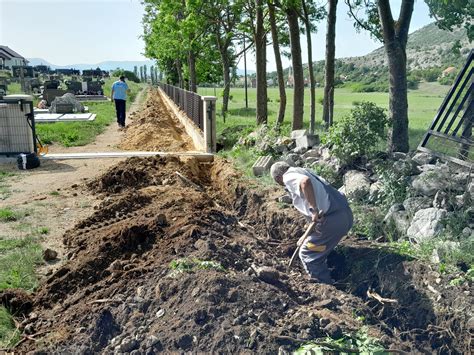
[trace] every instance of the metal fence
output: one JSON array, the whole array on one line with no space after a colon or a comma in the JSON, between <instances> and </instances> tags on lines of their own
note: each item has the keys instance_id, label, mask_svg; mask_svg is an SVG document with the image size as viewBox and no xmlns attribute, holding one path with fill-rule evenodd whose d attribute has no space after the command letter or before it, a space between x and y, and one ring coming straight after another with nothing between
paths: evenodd
<instances>
[{"instance_id":1,"label":"metal fence","mask_svg":"<svg viewBox=\"0 0 474 355\"><path fill-rule=\"evenodd\" d=\"M429 151L449 160L468 166L474 166L474 159L473 152L474 142L472 138L472 130L474 118L474 51L472 49L465 65L458 75L451 89L442 104L429 129L425 135L418 149L424 151Z\"/></svg>"},{"instance_id":2,"label":"metal fence","mask_svg":"<svg viewBox=\"0 0 474 355\"><path fill-rule=\"evenodd\" d=\"M203 102L200 95L168 84L160 83L159 85L163 91L167 94L180 109L185 112L188 117L204 132L203 111Z\"/></svg>"}]
</instances>

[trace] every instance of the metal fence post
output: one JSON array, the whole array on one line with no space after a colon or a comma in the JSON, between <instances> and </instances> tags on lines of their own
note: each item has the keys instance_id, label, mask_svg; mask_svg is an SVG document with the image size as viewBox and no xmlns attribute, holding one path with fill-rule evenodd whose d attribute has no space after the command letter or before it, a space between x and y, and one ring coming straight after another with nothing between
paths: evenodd
<instances>
[{"instance_id":1,"label":"metal fence post","mask_svg":"<svg viewBox=\"0 0 474 355\"><path fill-rule=\"evenodd\" d=\"M214 96L202 96L201 98L203 102L203 120L204 125L203 129L204 137L206 148L207 153L216 153L216 102L217 98Z\"/></svg>"}]
</instances>

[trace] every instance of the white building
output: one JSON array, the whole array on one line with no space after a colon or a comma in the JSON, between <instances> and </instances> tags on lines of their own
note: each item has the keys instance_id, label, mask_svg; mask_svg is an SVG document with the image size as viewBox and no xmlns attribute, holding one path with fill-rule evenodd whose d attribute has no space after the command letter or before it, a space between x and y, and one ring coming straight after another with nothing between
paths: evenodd
<instances>
[{"instance_id":1,"label":"white building","mask_svg":"<svg viewBox=\"0 0 474 355\"><path fill-rule=\"evenodd\" d=\"M22 56L8 47L9 46L0 45L0 69L12 68L12 66L26 66L29 62Z\"/></svg>"}]
</instances>

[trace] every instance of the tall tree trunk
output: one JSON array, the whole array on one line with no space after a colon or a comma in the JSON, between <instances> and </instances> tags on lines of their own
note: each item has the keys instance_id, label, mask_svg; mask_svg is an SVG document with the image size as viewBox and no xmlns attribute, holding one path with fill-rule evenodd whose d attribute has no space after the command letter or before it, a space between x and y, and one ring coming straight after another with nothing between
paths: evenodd
<instances>
[{"instance_id":1,"label":"tall tree trunk","mask_svg":"<svg viewBox=\"0 0 474 355\"><path fill-rule=\"evenodd\" d=\"M196 59L195 54L193 50L188 51L188 56L189 76L189 90L193 92L197 92L197 85L196 64Z\"/></svg>"},{"instance_id":2,"label":"tall tree trunk","mask_svg":"<svg viewBox=\"0 0 474 355\"><path fill-rule=\"evenodd\" d=\"M325 82L323 104L323 120L325 123L326 127L332 126L333 121L334 99L334 86L335 64L335 37L336 13L338 0L329 0L328 17L327 23L326 46L325 71Z\"/></svg>"},{"instance_id":3,"label":"tall tree trunk","mask_svg":"<svg viewBox=\"0 0 474 355\"><path fill-rule=\"evenodd\" d=\"M257 98L256 117L256 121L258 125L267 123L267 93L266 70L266 36L264 27L263 0L255 0L256 10L256 25L254 43L255 41L256 63Z\"/></svg>"},{"instance_id":4,"label":"tall tree trunk","mask_svg":"<svg viewBox=\"0 0 474 355\"><path fill-rule=\"evenodd\" d=\"M293 110L292 129L294 130L303 128L304 98L304 81L302 59L300 41L300 30L298 20L298 14L296 9L290 7L286 10L288 23L289 27L290 37L291 51L293 71L294 85Z\"/></svg>"},{"instance_id":5,"label":"tall tree trunk","mask_svg":"<svg viewBox=\"0 0 474 355\"><path fill-rule=\"evenodd\" d=\"M304 21L305 25L307 42L308 56L308 67L310 79L310 134L314 134L315 128L315 110L316 106L315 91L315 83L313 67L312 54L311 25L310 27L309 17L305 0L302 0L302 4L304 13Z\"/></svg>"},{"instance_id":6,"label":"tall tree trunk","mask_svg":"<svg viewBox=\"0 0 474 355\"><path fill-rule=\"evenodd\" d=\"M277 118L277 126L279 127L283 123L286 107L286 94L285 87L283 70L280 51L279 44L278 32L276 24L275 12L275 8L273 4L268 0L269 15L274 53L276 65L278 82L279 92L279 97L280 101L279 110Z\"/></svg>"},{"instance_id":7,"label":"tall tree trunk","mask_svg":"<svg viewBox=\"0 0 474 355\"><path fill-rule=\"evenodd\" d=\"M228 110L228 106L230 90L230 61L227 55L227 51L223 52L225 53L221 53L222 66L223 72L224 85L223 94L223 100L221 109L221 113L225 123L225 120L226 114Z\"/></svg>"},{"instance_id":8,"label":"tall tree trunk","mask_svg":"<svg viewBox=\"0 0 474 355\"><path fill-rule=\"evenodd\" d=\"M181 61L178 59L176 59L175 62L175 64L178 76L178 87L182 89L184 88L184 83L182 69Z\"/></svg>"},{"instance_id":9,"label":"tall tree trunk","mask_svg":"<svg viewBox=\"0 0 474 355\"><path fill-rule=\"evenodd\" d=\"M409 28L414 5L414 0L402 0L400 13L398 21L394 21L391 11L389 0L379 0L377 3L379 15L383 32L384 45L388 59L389 73L389 114L392 124L388 140L388 148L390 152L397 151L404 152L408 152L409 148L408 123L408 106L407 91L406 68L406 46Z\"/></svg>"}]
</instances>

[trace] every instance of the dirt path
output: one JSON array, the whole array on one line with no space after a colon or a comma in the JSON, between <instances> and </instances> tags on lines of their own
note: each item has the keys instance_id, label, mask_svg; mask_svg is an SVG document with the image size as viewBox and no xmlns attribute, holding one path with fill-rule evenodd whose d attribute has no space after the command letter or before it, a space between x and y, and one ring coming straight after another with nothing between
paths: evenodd
<instances>
[{"instance_id":1,"label":"dirt path","mask_svg":"<svg viewBox=\"0 0 474 355\"><path fill-rule=\"evenodd\" d=\"M37 234L38 228L47 228L48 233L41 237L44 248L50 248L59 252L59 260L63 261L63 250L62 235L79 221L90 215L98 203L96 197L90 193L84 193L79 186L86 180L99 175L121 160L117 159L93 159L89 160L69 160L57 161L43 160L40 168L29 171L22 171L18 170L14 161L0 161L2 171L12 172L14 176L8 179L9 193L0 200L0 208L10 208L24 216L15 222L5 223L0 223L0 235L8 238L23 237ZM120 150L118 146L125 133L118 130L116 124L110 124L102 134L98 135L94 142L84 146L67 148L57 145L50 146L50 153L115 151ZM143 89L138 94L135 101L129 108L127 118L127 125L133 123L130 119L143 107L147 90ZM48 273L58 266L51 264L40 270L40 273Z\"/></svg>"}]
</instances>

